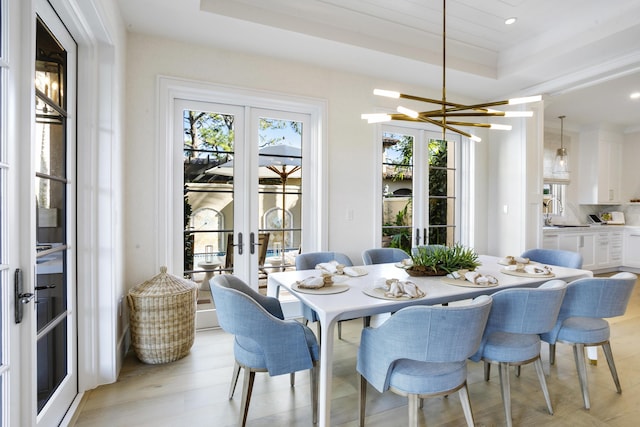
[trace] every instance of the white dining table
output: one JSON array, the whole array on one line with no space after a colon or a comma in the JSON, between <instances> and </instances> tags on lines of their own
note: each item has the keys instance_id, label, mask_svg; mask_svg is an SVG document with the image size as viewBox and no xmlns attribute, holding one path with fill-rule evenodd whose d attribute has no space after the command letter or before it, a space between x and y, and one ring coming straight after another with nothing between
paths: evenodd
<instances>
[{"instance_id":1,"label":"white dining table","mask_svg":"<svg viewBox=\"0 0 640 427\"><path fill-rule=\"evenodd\" d=\"M568 282L593 275L591 271L552 266L553 277L524 277L509 275L501 272L505 267L497 262L502 258L482 255L478 258L482 265L476 270L483 275L492 275L498 279L498 285L494 287L478 287L458 286L445 283L441 277L410 277L405 270L393 264L380 264L359 267L367 270L366 276L343 278L341 285L349 285L345 292L330 294L319 294L299 292L291 288L296 282L312 276L320 276L319 270L304 270L273 273L268 276L268 295L278 297L280 288L283 287L309 307L316 311L321 325L321 335L319 381L319 426L330 426L334 333L335 326L338 320L351 319L383 313L391 313L412 305L434 305L469 299L485 294L491 294L502 289L518 287L536 287L545 282L554 279L560 279ZM423 298L391 300L369 296L370 290L381 278L413 281L426 294Z\"/></svg>"}]
</instances>

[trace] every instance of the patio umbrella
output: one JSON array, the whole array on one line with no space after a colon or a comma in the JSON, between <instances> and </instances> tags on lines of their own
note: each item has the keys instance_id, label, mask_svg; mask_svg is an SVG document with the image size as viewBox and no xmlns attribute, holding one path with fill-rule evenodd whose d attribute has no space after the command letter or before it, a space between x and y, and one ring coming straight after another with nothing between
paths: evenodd
<instances>
[{"instance_id":1,"label":"patio umbrella","mask_svg":"<svg viewBox=\"0 0 640 427\"><path fill-rule=\"evenodd\" d=\"M261 148L258 153L259 178L276 178L280 179L282 187L282 238L283 250L282 254L284 257L285 241L285 220L286 186L288 178L301 178L301 168L302 160L300 148L288 145L271 145ZM233 175L234 160L231 160L206 171L207 174L215 174L229 176Z\"/></svg>"}]
</instances>

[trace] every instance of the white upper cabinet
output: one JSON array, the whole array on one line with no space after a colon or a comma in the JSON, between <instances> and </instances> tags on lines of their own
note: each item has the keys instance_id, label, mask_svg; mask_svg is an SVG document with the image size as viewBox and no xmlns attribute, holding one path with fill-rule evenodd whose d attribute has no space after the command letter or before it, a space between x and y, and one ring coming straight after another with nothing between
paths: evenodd
<instances>
[{"instance_id":1,"label":"white upper cabinet","mask_svg":"<svg viewBox=\"0 0 640 427\"><path fill-rule=\"evenodd\" d=\"M621 204L621 176L623 136L612 131L598 130L583 131L580 135L580 162L579 187L581 204Z\"/></svg>"}]
</instances>

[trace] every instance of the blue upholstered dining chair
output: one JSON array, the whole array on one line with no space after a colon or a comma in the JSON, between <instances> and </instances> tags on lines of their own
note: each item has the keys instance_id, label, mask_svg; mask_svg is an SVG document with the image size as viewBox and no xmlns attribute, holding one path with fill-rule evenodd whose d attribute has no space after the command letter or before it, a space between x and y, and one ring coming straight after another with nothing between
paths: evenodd
<instances>
[{"instance_id":1,"label":"blue upholstered dining chair","mask_svg":"<svg viewBox=\"0 0 640 427\"><path fill-rule=\"evenodd\" d=\"M311 252L298 254L295 259L296 270L307 270L314 269L318 264L335 261L346 266L353 266L353 263L347 255L339 252L327 251L321 252ZM318 338L321 334L321 327L318 321L319 320L316 312L305 304L302 304L302 312L303 316L307 322L318 322ZM342 327L341 322L338 322L338 338L341 338L342 334Z\"/></svg>"},{"instance_id":2,"label":"blue upholstered dining chair","mask_svg":"<svg viewBox=\"0 0 640 427\"><path fill-rule=\"evenodd\" d=\"M369 249L362 252L362 258L364 265L380 264L387 263L392 263L401 262L402 260L410 258L410 255L403 250L398 248L377 248L373 249Z\"/></svg>"},{"instance_id":3,"label":"blue upholstered dining chair","mask_svg":"<svg viewBox=\"0 0 640 427\"><path fill-rule=\"evenodd\" d=\"M490 314L479 349L470 359L476 361L484 360L485 372L485 380L489 381L490 363L498 363L501 387L507 426L512 426L509 370L509 366L519 366L533 362L536 368L537 374L550 414L553 412L540 357L541 340L539 334L550 331L555 324L566 289L566 282L559 280L552 280L536 288L526 288L506 289L492 294L493 302Z\"/></svg>"},{"instance_id":4,"label":"blue upholstered dining chair","mask_svg":"<svg viewBox=\"0 0 640 427\"><path fill-rule=\"evenodd\" d=\"M293 386L295 372L309 369L311 377L311 394L313 413L313 422L317 422L317 363L319 359L319 347L314 334L308 327L294 320L285 320L279 301L275 298L264 296L255 291L234 275L219 275L210 280L211 289L215 303L220 326L227 332L235 335L234 349L235 365L228 399L232 399L241 368L245 370L239 425L245 426L256 372L268 372L270 376L291 373L291 385Z\"/></svg>"},{"instance_id":5,"label":"blue upholstered dining chair","mask_svg":"<svg viewBox=\"0 0 640 427\"><path fill-rule=\"evenodd\" d=\"M453 307L435 306L413 306L399 310L378 328L363 328L357 360L357 370L360 376L360 401L359 410L360 426L364 426L367 382L380 392L388 390L403 396L408 396L409 426L417 426L419 399L441 395L447 395L459 390L460 399L468 426L474 425L467 387L467 360L478 348L491 306L492 297L482 295L468 304Z\"/></svg>"},{"instance_id":6,"label":"blue upholstered dining chair","mask_svg":"<svg viewBox=\"0 0 640 427\"><path fill-rule=\"evenodd\" d=\"M541 335L542 340L549 343L550 359L552 365L555 361L555 346L557 341L572 345L580 384L582 391L585 409L589 409L590 405L584 348L586 346L602 346L610 370L618 393L622 393L609 341L610 333L610 327L605 318L616 317L624 314L637 278L635 274L624 272L608 277L603 277L579 279L569 284L554 328L550 331Z\"/></svg>"},{"instance_id":7,"label":"blue upholstered dining chair","mask_svg":"<svg viewBox=\"0 0 640 427\"><path fill-rule=\"evenodd\" d=\"M583 259L581 253L565 250L545 249L537 248L527 250L521 254L521 257L527 258L538 263L553 265L571 268L582 269Z\"/></svg>"}]
</instances>

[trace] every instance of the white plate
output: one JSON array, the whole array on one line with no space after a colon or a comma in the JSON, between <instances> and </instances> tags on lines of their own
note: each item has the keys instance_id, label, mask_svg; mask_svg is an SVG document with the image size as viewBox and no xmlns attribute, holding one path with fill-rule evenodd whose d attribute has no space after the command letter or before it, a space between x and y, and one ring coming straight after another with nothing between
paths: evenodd
<instances>
[{"instance_id":1,"label":"white plate","mask_svg":"<svg viewBox=\"0 0 640 427\"><path fill-rule=\"evenodd\" d=\"M536 278L534 277L550 278L555 277L555 273L543 274L534 274L525 272L510 270L505 269L501 269L500 272L509 275L521 277L525 277Z\"/></svg>"},{"instance_id":2,"label":"white plate","mask_svg":"<svg viewBox=\"0 0 640 427\"><path fill-rule=\"evenodd\" d=\"M463 279L455 279L447 277L444 277L440 279L445 283L456 286L475 288L486 288L498 286L498 283L479 284L475 284L467 280Z\"/></svg>"},{"instance_id":3,"label":"white plate","mask_svg":"<svg viewBox=\"0 0 640 427\"><path fill-rule=\"evenodd\" d=\"M416 300L426 297L426 291L424 296L412 298L407 296L395 297L390 297L385 295L385 290L381 288L366 288L362 291L367 295L376 298L388 300L398 300L403 301L412 300Z\"/></svg>"},{"instance_id":4,"label":"white plate","mask_svg":"<svg viewBox=\"0 0 640 427\"><path fill-rule=\"evenodd\" d=\"M302 288L296 283L292 285L292 290L302 293L323 295L328 294L335 294L345 292L349 289L349 285L345 284L335 284L328 287L324 286L320 288Z\"/></svg>"},{"instance_id":5,"label":"white plate","mask_svg":"<svg viewBox=\"0 0 640 427\"><path fill-rule=\"evenodd\" d=\"M345 268L344 276L355 277L363 276L368 274L368 272L365 268L361 267L345 267ZM347 273L348 270L351 273Z\"/></svg>"}]
</instances>

